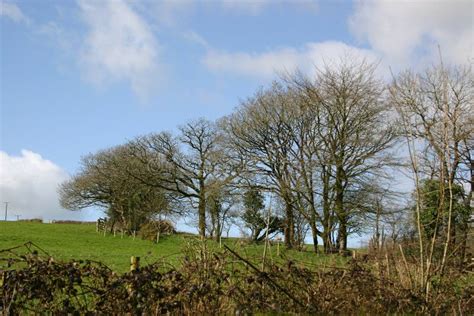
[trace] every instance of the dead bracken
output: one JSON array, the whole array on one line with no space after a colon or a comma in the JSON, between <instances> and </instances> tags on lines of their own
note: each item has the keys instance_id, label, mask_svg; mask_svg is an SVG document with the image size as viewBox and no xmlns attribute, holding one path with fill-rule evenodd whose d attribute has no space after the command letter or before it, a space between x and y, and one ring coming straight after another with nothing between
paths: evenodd
<instances>
[{"instance_id":1,"label":"dead bracken","mask_svg":"<svg viewBox=\"0 0 474 316\"><path fill-rule=\"evenodd\" d=\"M2 298L0 309L6 315L13 315L25 312L41 313L46 312L80 314L125 314L142 315L170 313L183 315L211 314L290 313L315 314L354 314L419 313L440 314L453 313L468 314L474 311L474 285L459 287L448 278L437 286L435 281L429 297L415 287L407 287L402 278L389 271L399 269L394 258L389 258L387 266L375 256L366 256L362 259L352 259L346 267L307 268L303 264L291 261L284 265L278 265L267 262L264 272L230 248L216 251L209 250L203 242L188 246L183 264L175 268L159 262L145 266L123 274L117 274L100 262L86 261L57 262L39 250L34 250L33 244L27 245L31 251L21 254L12 255L18 248L5 252L10 254L8 260L2 260L1 272L2 282L0 293Z\"/></svg>"}]
</instances>

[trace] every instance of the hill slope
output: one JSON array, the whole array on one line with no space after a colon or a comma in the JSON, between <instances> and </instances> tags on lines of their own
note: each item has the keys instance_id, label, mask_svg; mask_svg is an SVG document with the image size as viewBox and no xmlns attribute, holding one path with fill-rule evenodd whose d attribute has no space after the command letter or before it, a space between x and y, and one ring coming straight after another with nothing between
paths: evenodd
<instances>
[{"instance_id":1,"label":"hill slope","mask_svg":"<svg viewBox=\"0 0 474 316\"><path fill-rule=\"evenodd\" d=\"M150 241L130 237L110 234L104 235L95 231L95 224L49 224L25 222L0 222L0 250L21 245L30 241L43 249L56 260L86 259L100 261L104 263L114 270L120 272L125 272L129 269L130 256L140 256L142 265L160 260L175 265L179 264L183 255L183 251L192 244L200 243L198 236L186 234L179 234L163 237L158 244ZM277 256L277 246L273 245L268 251L268 260L283 261L287 259L303 263L307 266L328 266L344 264L345 259L338 256L316 255L309 251L302 252L285 250L282 245L279 249L279 256ZM244 256L255 262L259 261L263 252L263 245L248 244L237 238L224 239L224 243L235 249ZM218 244L212 241L207 241L206 246L218 248Z\"/></svg>"}]
</instances>

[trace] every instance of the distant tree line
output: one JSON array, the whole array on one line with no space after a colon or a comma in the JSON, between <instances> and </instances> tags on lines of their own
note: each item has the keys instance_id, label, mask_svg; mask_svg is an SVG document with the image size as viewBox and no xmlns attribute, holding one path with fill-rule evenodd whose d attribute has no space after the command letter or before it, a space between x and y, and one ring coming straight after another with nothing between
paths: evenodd
<instances>
[{"instance_id":1,"label":"distant tree line","mask_svg":"<svg viewBox=\"0 0 474 316\"><path fill-rule=\"evenodd\" d=\"M191 121L180 127L178 133L161 132L140 136L124 144L82 157L80 171L60 187L60 202L66 209L76 210L91 206L103 206L108 217L129 230L139 229L140 225L160 215L195 217L199 235L218 238L232 225L239 225L256 242L278 232L283 234L286 248L298 248L304 241L307 231L311 232L315 253L320 239L325 252L346 252L348 237L352 234L373 231L373 242L377 247L384 240L398 241L409 236L419 241L419 250L424 262L431 249L438 247L444 261L454 252L465 251L472 209L471 205L473 184L473 78L470 66L434 66L421 73L401 72L388 84L376 76L376 65L367 62L344 59L335 65L327 65L309 76L298 73L286 75L242 102L233 113L214 122L204 119ZM411 170L416 188L411 196L397 192L392 184L400 175Z\"/></svg>"}]
</instances>

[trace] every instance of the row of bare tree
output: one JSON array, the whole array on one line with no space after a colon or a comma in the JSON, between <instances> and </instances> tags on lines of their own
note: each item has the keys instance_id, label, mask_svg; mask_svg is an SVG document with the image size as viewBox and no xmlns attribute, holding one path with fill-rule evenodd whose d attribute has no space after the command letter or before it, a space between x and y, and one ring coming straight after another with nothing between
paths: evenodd
<instances>
[{"instance_id":1,"label":"row of bare tree","mask_svg":"<svg viewBox=\"0 0 474 316\"><path fill-rule=\"evenodd\" d=\"M471 240L471 251L474 250L472 239L472 197L474 182L474 164L473 160L474 138L474 117L473 113L474 95L474 80L471 67L447 67L442 62L437 66L433 67L422 73L404 72L396 78L390 88L390 100L397 112L409 153L411 169L415 183L414 202L415 223L419 246L419 285L428 293L430 289L430 281L434 274L442 277L448 262L456 260L463 266L468 241Z\"/></svg>"},{"instance_id":2,"label":"row of bare tree","mask_svg":"<svg viewBox=\"0 0 474 316\"><path fill-rule=\"evenodd\" d=\"M325 252L346 251L349 235L374 224L378 245L381 226L394 240L402 233L401 228L412 227L419 239L419 249L426 275L430 269L426 256L432 256L437 239L445 237L442 260L446 261L456 242L467 241L473 183L473 80L471 68L460 66L449 68L441 64L421 73L403 72L387 84L375 76L376 64L346 59L335 65L328 65L310 77L299 73L284 76L267 88L262 89L246 100L231 114L215 122L202 119L190 122L181 127L177 135L165 132L140 136L126 144L82 158L82 170L60 188L62 206L72 210L94 205L105 206L110 216L129 228L136 228L137 223L158 214L195 215L200 236L218 237L247 206L244 202L245 193L255 189L265 193L267 203L271 195L279 207L257 208L262 214L258 219L278 219L288 249L303 243L305 227L310 229L316 253L320 239ZM400 202L401 196L393 186L394 179L412 169L416 189L410 207ZM428 206L421 191L426 180L435 180L438 195L434 202L435 216L426 217ZM463 222L455 208L460 198L465 207ZM435 233L427 236L425 225L434 225ZM241 216L248 227L253 225L244 219L253 216Z\"/></svg>"}]
</instances>

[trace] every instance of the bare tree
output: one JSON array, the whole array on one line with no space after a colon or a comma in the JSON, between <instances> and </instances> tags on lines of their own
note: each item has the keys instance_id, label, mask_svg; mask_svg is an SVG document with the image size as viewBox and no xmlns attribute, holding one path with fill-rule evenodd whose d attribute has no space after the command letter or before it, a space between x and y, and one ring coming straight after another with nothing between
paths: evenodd
<instances>
[{"instance_id":1,"label":"bare tree","mask_svg":"<svg viewBox=\"0 0 474 316\"><path fill-rule=\"evenodd\" d=\"M256 93L255 96L242 103L241 107L236 112L226 119L226 129L235 151L247 161L248 172L258 174L260 179L264 181L261 185L270 191L278 193L285 205L285 244L288 248L292 248L294 244L294 222L295 202L291 186L291 170L290 149L293 145L291 137L288 133L286 125L290 124L291 120L297 119L291 111L291 100L288 96L287 91L283 85L274 83L270 89Z\"/></svg>"},{"instance_id":2,"label":"bare tree","mask_svg":"<svg viewBox=\"0 0 474 316\"><path fill-rule=\"evenodd\" d=\"M239 203L239 193L237 188L231 185L216 182L213 186L212 190L209 195L207 201L207 212L210 224L211 225L207 225L209 234L210 237L217 241L219 241L222 235L226 225L228 226L232 225L233 217L237 217L238 214L235 208Z\"/></svg>"},{"instance_id":3,"label":"bare tree","mask_svg":"<svg viewBox=\"0 0 474 316\"><path fill-rule=\"evenodd\" d=\"M300 174L309 179L305 174L315 166L319 168L318 172L321 188L320 192L322 211L323 242L329 249L330 245L329 233L333 226L331 212L332 207L337 220L338 233L336 242L341 252L346 250L351 211L350 205L344 201L351 190L355 191L366 183L371 182L373 177L383 177L385 168L395 162L387 151L394 145L397 135L392 114L385 100L383 84L374 76L376 65L361 61L352 61L345 59L337 66L328 66L317 71L316 77L312 80L300 75L289 79L290 83L303 95L301 99L309 115L313 115L308 121L310 137L298 143L298 149L304 153L299 160ZM307 200L314 204L314 185L308 180L304 180ZM304 162L308 167L303 167Z\"/></svg>"},{"instance_id":4,"label":"bare tree","mask_svg":"<svg viewBox=\"0 0 474 316\"><path fill-rule=\"evenodd\" d=\"M423 275L421 283L428 293L428 282L432 275L433 255L437 237L437 231L441 226L441 222L446 222L444 237L444 248L439 270L442 274L447 262L449 249L454 252L456 240L456 228L453 209L454 201L453 187L456 181L462 185L466 178L461 175L463 169L472 171L472 161L469 157L472 149L472 136L474 131L473 118L474 87L471 67L456 66L452 67L446 67L441 63L419 74L408 71L401 74L395 78L390 90L392 102L398 111L402 119L409 144L413 170L416 177L417 197L417 212L419 216L422 195L419 188L422 174L422 166L418 163L420 154L417 148L424 146L424 161L429 162L431 171L428 177L439 180L439 201L437 215L434 224L434 233L427 246L426 267L422 266ZM424 244L422 238L422 227L419 231L421 259L423 263Z\"/></svg>"},{"instance_id":5,"label":"bare tree","mask_svg":"<svg viewBox=\"0 0 474 316\"><path fill-rule=\"evenodd\" d=\"M147 136L141 137L132 142L131 154L147 167L149 172L145 174L130 174L145 183L152 186L156 186L175 193L190 202L192 207L197 209L199 234L204 237L206 233L206 215L207 201L212 192L230 183L238 175L238 167L234 166L228 158L222 144L220 135L214 123L204 119L200 119L188 123L180 128L180 135L176 137L168 133L151 134Z\"/></svg>"},{"instance_id":6,"label":"bare tree","mask_svg":"<svg viewBox=\"0 0 474 316\"><path fill-rule=\"evenodd\" d=\"M129 230L137 230L142 223L156 214L172 213L172 197L163 190L146 186L141 182L129 177L126 170L133 170L137 173L140 166L137 161L128 156L128 147L123 145L85 156L81 160L81 170L69 180L61 184L59 191L61 204L64 208L75 210L95 206L105 208L107 214L113 223L117 222Z\"/></svg>"}]
</instances>

